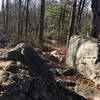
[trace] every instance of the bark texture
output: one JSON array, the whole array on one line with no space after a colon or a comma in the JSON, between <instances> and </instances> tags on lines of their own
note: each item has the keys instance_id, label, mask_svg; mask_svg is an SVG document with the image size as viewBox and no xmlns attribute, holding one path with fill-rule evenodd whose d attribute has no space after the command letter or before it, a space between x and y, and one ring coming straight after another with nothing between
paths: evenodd
<instances>
[{"instance_id":1,"label":"bark texture","mask_svg":"<svg viewBox=\"0 0 100 100\"><path fill-rule=\"evenodd\" d=\"M39 43L43 42L43 36L44 24L44 20L45 8L45 0L41 0L41 9L40 16L39 29Z\"/></svg>"},{"instance_id":2,"label":"bark texture","mask_svg":"<svg viewBox=\"0 0 100 100\"><path fill-rule=\"evenodd\" d=\"M100 0L92 0L92 5L91 5L93 13L93 23L92 27L91 36L97 38L100 34Z\"/></svg>"}]
</instances>

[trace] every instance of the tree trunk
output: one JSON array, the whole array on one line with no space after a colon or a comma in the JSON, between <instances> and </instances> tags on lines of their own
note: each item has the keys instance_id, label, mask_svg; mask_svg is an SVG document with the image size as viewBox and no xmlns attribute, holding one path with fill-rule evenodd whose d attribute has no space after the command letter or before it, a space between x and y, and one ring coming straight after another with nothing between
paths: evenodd
<instances>
[{"instance_id":1,"label":"tree trunk","mask_svg":"<svg viewBox=\"0 0 100 100\"><path fill-rule=\"evenodd\" d=\"M28 31L29 19L29 6L30 0L26 0L26 31L25 32L27 37L28 35Z\"/></svg>"},{"instance_id":2,"label":"tree trunk","mask_svg":"<svg viewBox=\"0 0 100 100\"><path fill-rule=\"evenodd\" d=\"M75 26L76 14L77 1L78 0L74 0L72 12L72 16L70 26L70 30L69 34L70 36L73 35Z\"/></svg>"},{"instance_id":3,"label":"tree trunk","mask_svg":"<svg viewBox=\"0 0 100 100\"><path fill-rule=\"evenodd\" d=\"M70 30L68 35L67 38L67 49L69 45L69 43L70 37L74 34L76 33L74 33L75 27L76 15L76 10L77 4L77 0L74 0L73 4L72 13L70 26Z\"/></svg>"},{"instance_id":4,"label":"tree trunk","mask_svg":"<svg viewBox=\"0 0 100 100\"><path fill-rule=\"evenodd\" d=\"M8 28L9 30L8 24L9 12L9 0L6 0L6 34L8 34Z\"/></svg>"},{"instance_id":5,"label":"tree trunk","mask_svg":"<svg viewBox=\"0 0 100 100\"><path fill-rule=\"evenodd\" d=\"M77 16L76 21L76 26L75 31L77 35L78 33L78 31L77 33L79 24L79 18L81 13L82 1L84 0L80 0L78 6Z\"/></svg>"},{"instance_id":6,"label":"tree trunk","mask_svg":"<svg viewBox=\"0 0 100 100\"><path fill-rule=\"evenodd\" d=\"M62 15L62 31L64 29L64 25L66 16L66 5L65 3Z\"/></svg>"},{"instance_id":7,"label":"tree trunk","mask_svg":"<svg viewBox=\"0 0 100 100\"><path fill-rule=\"evenodd\" d=\"M78 24L78 28L80 28L80 25L83 12L86 0L83 0L82 5L79 16Z\"/></svg>"},{"instance_id":8,"label":"tree trunk","mask_svg":"<svg viewBox=\"0 0 100 100\"><path fill-rule=\"evenodd\" d=\"M19 0L19 12L18 25L18 39L21 32L21 6L22 0Z\"/></svg>"},{"instance_id":9,"label":"tree trunk","mask_svg":"<svg viewBox=\"0 0 100 100\"><path fill-rule=\"evenodd\" d=\"M75 33L78 34L80 29L81 29L81 25L79 24L81 24L81 20L84 8L86 0L80 0L79 3L78 9L77 13L78 11L77 15L76 24Z\"/></svg>"},{"instance_id":10,"label":"tree trunk","mask_svg":"<svg viewBox=\"0 0 100 100\"><path fill-rule=\"evenodd\" d=\"M91 36L95 38L97 38L100 34L100 0L92 0L92 5L91 5L93 13L93 17L92 26Z\"/></svg>"},{"instance_id":11,"label":"tree trunk","mask_svg":"<svg viewBox=\"0 0 100 100\"><path fill-rule=\"evenodd\" d=\"M39 40L39 43L43 43L43 37L44 25L44 20L45 8L45 0L41 0L41 9L40 16L39 29L39 38L38 36Z\"/></svg>"},{"instance_id":12,"label":"tree trunk","mask_svg":"<svg viewBox=\"0 0 100 100\"><path fill-rule=\"evenodd\" d=\"M24 6L22 10L21 14L22 12L21 17L21 32L23 36L24 34L23 35L24 29L24 21L25 11L25 7ZM22 3L23 3L23 2L22 1Z\"/></svg>"},{"instance_id":13,"label":"tree trunk","mask_svg":"<svg viewBox=\"0 0 100 100\"><path fill-rule=\"evenodd\" d=\"M58 38L57 36L58 40L58 42L60 38L59 38L61 34L62 24L62 19L63 11L62 6L63 8L62 1L63 0L61 0L61 4L59 16L58 25Z\"/></svg>"},{"instance_id":14,"label":"tree trunk","mask_svg":"<svg viewBox=\"0 0 100 100\"><path fill-rule=\"evenodd\" d=\"M2 17L3 21L3 33L5 33L5 12L4 1L6 0L2 0L2 12L3 16L2 14L3 19Z\"/></svg>"}]
</instances>

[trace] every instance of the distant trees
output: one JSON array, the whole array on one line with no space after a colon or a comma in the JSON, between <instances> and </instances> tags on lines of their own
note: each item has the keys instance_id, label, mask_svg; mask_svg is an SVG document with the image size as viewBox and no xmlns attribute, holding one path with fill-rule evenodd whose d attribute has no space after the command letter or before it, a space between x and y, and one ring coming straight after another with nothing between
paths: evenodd
<instances>
[{"instance_id":1,"label":"distant trees","mask_svg":"<svg viewBox=\"0 0 100 100\"><path fill-rule=\"evenodd\" d=\"M7 33L5 34L10 33L17 34L17 35L19 39L20 35L23 35L23 31L27 36L29 30L28 29L29 22L30 8L30 3L34 2L32 1L34 0L2 0L2 12L1 10L2 17L2 21L3 27L2 25L3 31L3 33ZM34 14L31 14L32 18L31 16L31 21L32 19L34 16ZM33 26L34 22L30 21L30 22L30 24L31 22ZM32 33L32 28L31 31Z\"/></svg>"},{"instance_id":2,"label":"distant trees","mask_svg":"<svg viewBox=\"0 0 100 100\"><path fill-rule=\"evenodd\" d=\"M30 39L36 39L36 38L40 41L38 42L43 42L45 39L46 38L50 36L50 37L54 37L60 41L66 42L67 38L65 38L74 34L86 33L90 31L91 17L91 11L88 10L88 5L86 5L88 0L60 0L59 2L56 0L16 0L2 0L2 9L0 12L0 23L1 21L0 28L0 33L5 33L11 35L18 36L18 38L26 37ZM1 19L2 17L2 21Z\"/></svg>"},{"instance_id":3,"label":"distant trees","mask_svg":"<svg viewBox=\"0 0 100 100\"><path fill-rule=\"evenodd\" d=\"M79 4L78 1L78 0L74 0L73 2L72 11L71 10L72 14L71 17L70 28L69 33L67 39L67 48L69 44L70 37L73 35L79 34L79 30L81 29L80 25L81 27L80 23L81 25L81 20L84 8L86 1L87 0L79 0Z\"/></svg>"},{"instance_id":4,"label":"distant trees","mask_svg":"<svg viewBox=\"0 0 100 100\"><path fill-rule=\"evenodd\" d=\"M70 27L70 33L69 31L70 36L69 37L72 35L77 34L79 34L79 32L81 28L81 22L83 11L85 6L86 0L79 0L79 2L78 4L78 0L74 0L72 9L72 13Z\"/></svg>"},{"instance_id":5,"label":"distant trees","mask_svg":"<svg viewBox=\"0 0 100 100\"><path fill-rule=\"evenodd\" d=\"M45 28L46 32L46 36L50 36L51 34L51 36L56 38L56 40L57 38L59 42L62 41L66 41L67 34L69 31L69 24L71 16L70 13L71 7L71 3L73 3L69 1L71 0L61 0L60 3L53 1L55 2L46 2L46 9L45 18L46 30Z\"/></svg>"}]
</instances>

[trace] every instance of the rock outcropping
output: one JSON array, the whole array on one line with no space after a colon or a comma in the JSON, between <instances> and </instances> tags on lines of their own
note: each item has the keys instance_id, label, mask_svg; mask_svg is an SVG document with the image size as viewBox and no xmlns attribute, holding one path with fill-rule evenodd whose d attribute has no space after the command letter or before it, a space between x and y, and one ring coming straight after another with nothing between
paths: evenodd
<instances>
[{"instance_id":1,"label":"rock outcropping","mask_svg":"<svg viewBox=\"0 0 100 100\"><path fill-rule=\"evenodd\" d=\"M66 63L67 64L69 68L76 70L84 75L89 79L90 79L96 83L96 84L100 84L100 46L99 44L95 39L91 38L87 38L79 36L75 36L71 38L68 51L67 50Z\"/></svg>"},{"instance_id":2,"label":"rock outcropping","mask_svg":"<svg viewBox=\"0 0 100 100\"><path fill-rule=\"evenodd\" d=\"M48 66L42 58L34 51L32 47L23 43L20 44L16 46L16 47L1 54L0 55L0 100L87 100L72 91L66 89L59 84L58 84L54 81L52 76L48 69Z\"/></svg>"}]
</instances>

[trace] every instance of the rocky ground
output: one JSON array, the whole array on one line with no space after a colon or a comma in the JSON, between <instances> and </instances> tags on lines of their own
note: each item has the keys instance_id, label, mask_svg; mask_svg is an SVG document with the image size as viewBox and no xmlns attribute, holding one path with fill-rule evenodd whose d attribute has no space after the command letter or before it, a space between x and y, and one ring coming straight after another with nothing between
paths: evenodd
<instances>
[{"instance_id":1,"label":"rocky ground","mask_svg":"<svg viewBox=\"0 0 100 100\"><path fill-rule=\"evenodd\" d=\"M14 38L8 38L2 37L0 40L0 100L53 100L100 100L100 86L95 84L94 82L88 79L83 75L77 72L73 72L73 70L69 70L64 67L66 67L65 60L65 51L67 51L63 48L46 47L48 46L41 47L37 46L33 43L31 41L19 40L18 40Z\"/></svg>"}]
</instances>

